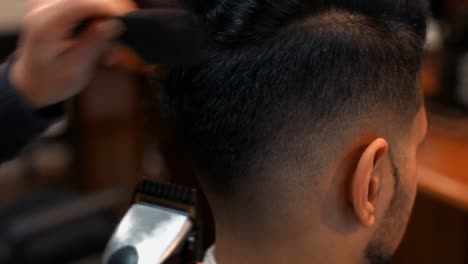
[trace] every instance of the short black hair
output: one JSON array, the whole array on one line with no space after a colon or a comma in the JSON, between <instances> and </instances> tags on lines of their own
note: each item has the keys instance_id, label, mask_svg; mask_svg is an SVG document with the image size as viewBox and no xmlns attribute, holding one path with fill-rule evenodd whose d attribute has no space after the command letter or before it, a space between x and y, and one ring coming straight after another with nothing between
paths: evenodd
<instances>
[{"instance_id":1,"label":"short black hair","mask_svg":"<svg viewBox=\"0 0 468 264\"><path fill-rule=\"evenodd\" d=\"M171 119L184 137L202 181L218 194L227 195L235 193L235 189L243 183L255 181L256 174L264 166L283 159L287 162L290 151L282 146L296 144L298 136L304 133L322 133L339 136L342 131L328 131L331 123L346 126L356 125L358 120L396 116L408 121L415 115L422 103L422 95L416 84L424 46L428 8L426 1L418 0L335 1L281 0L212 0L187 2L205 23L210 39L209 56L197 65L178 65L169 69L169 76L165 85ZM316 142L316 151L320 150L320 142Z\"/></svg>"}]
</instances>

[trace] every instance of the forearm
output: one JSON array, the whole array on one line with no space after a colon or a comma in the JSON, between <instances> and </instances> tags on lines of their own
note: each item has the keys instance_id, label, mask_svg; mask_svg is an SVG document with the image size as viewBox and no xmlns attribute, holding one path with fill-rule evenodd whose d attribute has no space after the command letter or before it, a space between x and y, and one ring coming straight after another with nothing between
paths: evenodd
<instances>
[{"instance_id":1,"label":"forearm","mask_svg":"<svg viewBox=\"0 0 468 264\"><path fill-rule=\"evenodd\" d=\"M12 158L29 142L44 131L54 120L62 114L63 108L60 104L37 110L32 107L18 92L12 84L9 77L10 63L7 62L0 67L0 155L0 163Z\"/></svg>"}]
</instances>

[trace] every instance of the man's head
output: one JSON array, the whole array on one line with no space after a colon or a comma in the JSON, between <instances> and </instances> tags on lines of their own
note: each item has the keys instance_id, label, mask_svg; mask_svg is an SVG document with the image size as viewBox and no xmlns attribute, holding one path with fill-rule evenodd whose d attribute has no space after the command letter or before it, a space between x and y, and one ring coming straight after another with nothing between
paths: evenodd
<instances>
[{"instance_id":1,"label":"man's head","mask_svg":"<svg viewBox=\"0 0 468 264\"><path fill-rule=\"evenodd\" d=\"M212 37L211 54L204 62L194 66L182 66L171 70L166 87L172 118L182 131L193 158L195 166L214 213L217 230L217 257L222 264L241 259L245 263L309 263L314 259L322 263L359 263L366 259L375 263L382 262L396 250L405 229L416 193L416 152L426 133L426 122L422 94L416 85L425 35L426 5L424 1L273 1L261 0L227 1L217 0L196 7L198 12L203 15Z\"/></svg>"}]
</instances>

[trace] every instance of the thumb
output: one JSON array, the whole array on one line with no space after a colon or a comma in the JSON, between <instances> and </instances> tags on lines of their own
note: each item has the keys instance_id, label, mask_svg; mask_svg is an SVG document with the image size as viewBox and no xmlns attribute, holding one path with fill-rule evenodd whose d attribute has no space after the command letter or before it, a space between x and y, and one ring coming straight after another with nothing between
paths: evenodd
<instances>
[{"instance_id":1,"label":"thumb","mask_svg":"<svg viewBox=\"0 0 468 264\"><path fill-rule=\"evenodd\" d=\"M69 59L79 65L83 65L85 68L94 66L106 50L111 47L111 43L123 30L123 26L118 20L107 20L105 21L95 22L88 27L80 36L74 49L69 54Z\"/></svg>"}]
</instances>

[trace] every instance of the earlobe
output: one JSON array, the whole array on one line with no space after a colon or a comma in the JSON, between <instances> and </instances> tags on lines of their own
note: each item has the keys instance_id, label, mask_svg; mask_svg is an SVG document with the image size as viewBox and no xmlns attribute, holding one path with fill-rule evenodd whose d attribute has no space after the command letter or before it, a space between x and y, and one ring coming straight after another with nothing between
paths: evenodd
<instances>
[{"instance_id":1,"label":"earlobe","mask_svg":"<svg viewBox=\"0 0 468 264\"><path fill-rule=\"evenodd\" d=\"M361 224L367 227L371 227L375 222L375 202L380 190L380 178L375 173L376 168L388 150L388 144L386 140L380 138L371 142L362 154L355 170L351 184L350 196L354 209L354 211Z\"/></svg>"}]
</instances>

